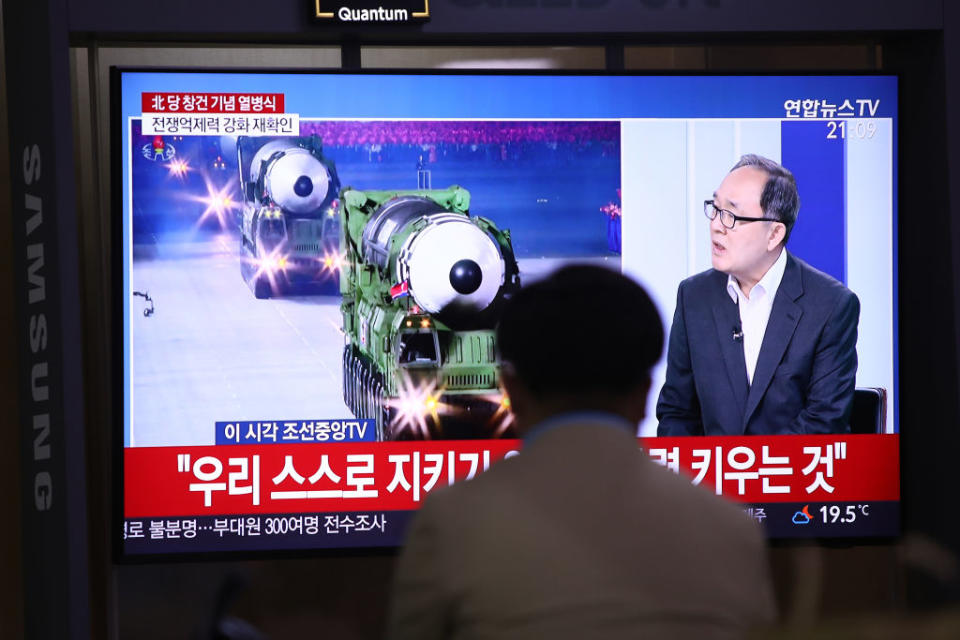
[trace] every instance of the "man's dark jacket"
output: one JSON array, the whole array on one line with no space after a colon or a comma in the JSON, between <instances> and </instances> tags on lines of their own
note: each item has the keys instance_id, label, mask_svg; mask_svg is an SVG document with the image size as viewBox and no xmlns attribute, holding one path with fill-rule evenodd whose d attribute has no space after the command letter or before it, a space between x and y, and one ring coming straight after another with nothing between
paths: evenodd
<instances>
[{"instance_id":1,"label":"man's dark jacket","mask_svg":"<svg viewBox=\"0 0 960 640\"><path fill-rule=\"evenodd\" d=\"M689 278L679 285L675 315L669 339L666 379L657 404L658 436L817 433L848 433L854 393L857 364L856 346L859 305L857 297L841 283L788 253L785 271L775 297L751 385L747 381L742 339L737 336L740 326L739 310L727 291L727 274L712 269Z\"/></svg>"}]
</instances>

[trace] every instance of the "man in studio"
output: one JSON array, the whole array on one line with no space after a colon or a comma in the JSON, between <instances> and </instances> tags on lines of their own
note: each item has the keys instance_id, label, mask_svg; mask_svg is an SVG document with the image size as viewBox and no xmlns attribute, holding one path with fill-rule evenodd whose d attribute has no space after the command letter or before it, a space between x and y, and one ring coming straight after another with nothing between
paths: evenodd
<instances>
[{"instance_id":1,"label":"man in studio","mask_svg":"<svg viewBox=\"0 0 960 640\"><path fill-rule=\"evenodd\" d=\"M712 268L681 282L668 347L666 378L657 406L659 436L848 433L858 367L856 350L859 300L846 286L793 256L785 248L801 207L794 176L777 162L755 155L746 155L735 165L703 207L710 224Z\"/></svg>"}]
</instances>

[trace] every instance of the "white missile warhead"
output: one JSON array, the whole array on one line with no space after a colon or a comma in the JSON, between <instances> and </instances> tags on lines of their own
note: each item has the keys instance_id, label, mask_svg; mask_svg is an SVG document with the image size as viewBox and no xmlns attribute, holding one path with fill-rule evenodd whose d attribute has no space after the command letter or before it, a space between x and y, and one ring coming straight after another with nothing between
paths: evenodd
<instances>
[{"instance_id":1,"label":"white missile warhead","mask_svg":"<svg viewBox=\"0 0 960 640\"><path fill-rule=\"evenodd\" d=\"M332 180L328 168L308 150L284 140L275 140L266 144L257 151L250 165L250 180L256 182L262 174L264 187L270 198L285 211L297 214L310 213L321 207L327 197Z\"/></svg>"},{"instance_id":2,"label":"white missile warhead","mask_svg":"<svg viewBox=\"0 0 960 640\"><path fill-rule=\"evenodd\" d=\"M406 273L411 294L418 305L427 312L436 313L449 307L461 311L483 311L495 300L504 282L504 260L497 243L487 233L463 216L449 214L436 216L427 226L407 239L398 257L398 273Z\"/></svg>"},{"instance_id":3,"label":"white missile warhead","mask_svg":"<svg viewBox=\"0 0 960 640\"><path fill-rule=\"evenodd\" d=\"M294 148L271 160L271 164L267 169L264 182L266 190L273 201L283 209L295 213L308 213L319 208L326 200L331 179L327 168L306 149Z\"/></svg>"}]
</instances>

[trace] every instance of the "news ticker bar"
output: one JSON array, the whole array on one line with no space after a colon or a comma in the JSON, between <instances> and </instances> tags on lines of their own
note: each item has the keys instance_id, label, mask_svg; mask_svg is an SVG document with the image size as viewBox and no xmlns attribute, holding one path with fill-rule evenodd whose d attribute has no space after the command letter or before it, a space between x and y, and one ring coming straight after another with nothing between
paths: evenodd
<instances>
[{"instance_id":1,"label":"news ticker bar","mask_svg":"<svg viewBox=\"0 0 960 640\"><path fill-rule=\"evenodd\" d=\"M362 512L213 516L192 516L160 519L144 518L126 519L123 524L123 545L126 554L156 554L245 551L298 550L317 550L339 548L395 547L401 545L408 525L416 511L386 511L382 512Z\"/></svg>"},{"instance_id":2,"label":"news ticker bar","mask_svg":"<svg viewBox=\"0 0 960 640\"><path fill-rule=\"evenodd\" d=\"M211 516L191 516L179 518L133 518L123 521L124 552L131 555L180 553L297 550L318 550L340 548L394 547L402 545L407 528L416 511L403 511ZM896 537L900 532L900 507L898 502L875 502L772 503L743 505L745 513L763 526L768 537L776 539ZM669 517L669 507L665 507L664 517Z\"/></svg>"}]
</instances>

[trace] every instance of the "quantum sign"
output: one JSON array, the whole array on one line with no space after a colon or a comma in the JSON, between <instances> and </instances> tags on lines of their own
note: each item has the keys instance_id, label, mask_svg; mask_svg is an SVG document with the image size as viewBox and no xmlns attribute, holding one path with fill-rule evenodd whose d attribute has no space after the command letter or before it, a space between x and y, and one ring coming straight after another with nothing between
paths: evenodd
<instances>
[{"instance_id":1,"label":"quantum sign","mask_svg":"<svg viewBox=\"0 0 960 640\"><path fill-rule=\"evenodd\" d=\"M341 0L340 2L328 0L315 0L315 17L321 21L331 21L345 23L404 23L430 20L429 0Z\"/></svg>"}]
</instances>

